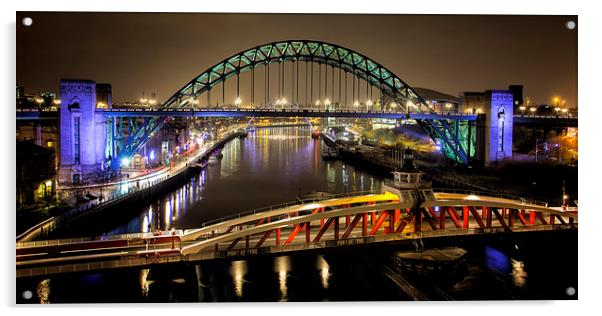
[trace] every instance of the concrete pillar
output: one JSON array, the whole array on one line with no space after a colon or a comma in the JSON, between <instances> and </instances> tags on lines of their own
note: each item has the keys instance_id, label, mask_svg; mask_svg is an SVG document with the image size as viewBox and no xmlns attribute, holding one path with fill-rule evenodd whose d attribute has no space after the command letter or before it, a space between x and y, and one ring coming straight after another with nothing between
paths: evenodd
<instances>
[{"instance_id":1,"label":"concrete pillar","mask_svg":"<svg viewBox=\"0 0 602 316\"><path fill-rule=\"evenodd\" d=\"M89 80L61 80L60 135L60 158L59 183L64 184L71 184L79 179L80 182L94 174L97 169L97 143L96 141L100 134L96 132L97 120L95 112L96 106L96 82Z\"/></svg>"},{"instance_id":2,"label":"concrete pillar","mask_svg":"<svg viewBox=\"0 0 602 316\"><path fill-rule=\"evenodd\" d=\"M486 116L486 122L485 127L486 133L485 142L485 164L489 164L493 162L512 158L513 134L513 96L510 91L502 90L491 90L486 92L485 106Z\"/></svg>"}]
</instances>

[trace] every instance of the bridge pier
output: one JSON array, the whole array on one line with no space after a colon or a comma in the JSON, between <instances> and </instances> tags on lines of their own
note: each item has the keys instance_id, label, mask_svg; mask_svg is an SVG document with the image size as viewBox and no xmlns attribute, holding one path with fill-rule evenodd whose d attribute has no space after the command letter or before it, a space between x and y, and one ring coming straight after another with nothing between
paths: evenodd
<instances>
[{"instance_id":1,"label":"bridge pier","mask_svg":"<svg viewBox=\"0 0 602 316\"><path fill-rule=\"evenodd\" d=\"M61 80L61 86L60 131L60 153L59 184L78 184L97 175L97 172L105 169L107 133L107 121L104 115L95 113L97 106L110 106L110 88L105 88L109 85L103 85L98 96L97 94L97 84L90 80ZM98 103L99 96L108 101Z\"/></svg>"},{"instance_id":2,"label":"bridge pier","mask_svg":"<svg viewBox=\"0 0 602 316\"><path fill-rule=\"evenodd\" d=\"M512 158L513 134L513 96L511 92L506 90L490 90L485 92L484 106L485 114L484 130L477 137L477 148L476 159L483 161L485 165L489 165L494 162Z\"/></svg>"}]
</instances>

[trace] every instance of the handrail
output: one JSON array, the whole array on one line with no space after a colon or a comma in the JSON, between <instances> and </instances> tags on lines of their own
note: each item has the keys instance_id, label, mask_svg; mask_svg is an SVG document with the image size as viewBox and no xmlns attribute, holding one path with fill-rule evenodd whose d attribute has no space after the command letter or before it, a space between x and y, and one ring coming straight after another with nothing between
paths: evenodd
<instances>
[{"instance_id":1,"label":"handrail","mask_svg":"<svg viewBox=\"0 0 602 316\"><path fill-rule=\"evenodd\" d=\"M249 211L227 216L222 217L206 222L202 223L200 227L203 228L215 224L224 222L232 219L239 218L264 212L282 208L285 208L296 205L301 205L306 204L299 201L291 201L278 204L268 206L256 209ZM347 197L357 195L361 195L381 193L377 190L368 190L366 191L358 191L352 192L336 193L332 196L328 198L328 200L333 199ZM320 201L316 199L310 202Z\"/></svg>"},{"instance_id":2,"label":"handrail","mask_svg":"<svg viewBox=\"0 0 602 316\"><path fill-rule=\"evenodd\" d=\"M461 189L439 188L427 189L431 190L435 193L444 193L478 195L515 200L530 204L547 207L549 203L541 201L517 196L505 194L484 191L474 190Z\"/></svg>"},{"instance_id":3,"label":"handrail","mask_svg":"<svg viewBox=\"0 0 602 316\"><path fill-rule=\"evenodd\" d=\"M31 227L16 237L16 240L20 240L33 231L34 231L41 227L50 222L54 219L54 215L53 217L48 218Z\"/></svg>"}]
</instances>

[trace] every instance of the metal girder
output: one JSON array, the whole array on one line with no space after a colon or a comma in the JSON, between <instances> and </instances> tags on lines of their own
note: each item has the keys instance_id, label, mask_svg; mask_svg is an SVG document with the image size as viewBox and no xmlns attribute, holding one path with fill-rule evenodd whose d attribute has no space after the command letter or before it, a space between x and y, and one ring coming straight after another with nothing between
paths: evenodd
<instances>
[{"instance_id":1,"label":"metal girder","mask_svg":"<svg viewBox=\"0 0 602 316\"><path fill-rule=\"evenodd\" d=\"M214 86L234 76L251 69L260 64L268 65L273 62L296 61L305 61L321 63L341 69L369 82L371 86L376 87L380 90L381 94L388 97L409 113L433 113L424 100L408 85L390 70L375 61L360 53L338 45L314 40L288 40L260 45L233 55L210 67L187 83L163 104L161 108L181 108L194 107L194 101L202 94L209 91ZM446 156L458 162L469 164L469 158L459 139L454 139L453 134L444 120L439 121L427 119L428 124L421 124L433 140L441 139L444 143ZM170 117L159 117L148 120L123 147L123 152L120 156L131 156L145 144L149 136L163 126Z\"/></svg>"}]
</instances>

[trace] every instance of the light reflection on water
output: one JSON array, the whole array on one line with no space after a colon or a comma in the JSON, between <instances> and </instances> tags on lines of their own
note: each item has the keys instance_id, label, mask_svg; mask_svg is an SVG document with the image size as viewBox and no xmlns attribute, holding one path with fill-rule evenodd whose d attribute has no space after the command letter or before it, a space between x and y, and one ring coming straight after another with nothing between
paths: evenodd
<instances>
[{"instance_id":1,"label":"light reflection on water","mask_svg":"<svg viewBox=\"0 0 602 316\"><path fill-rule=\"evenodd\" d=\"M337 193L370 190L379 190L381 183L381 179L340 161L324 161L321 156L323 142L311 138L309 129L305 127L288 127L258 129L243 139L237 138L226 144L221 151L223 156L217 164L209 166L176 190L141 207L139 216L105 233L110 234L145 232L161 230L197 228L203 223L217 218L276 204L294 201L298 192L325 191Z\"/></svg>"},{"instance_id":2,"label":"light reflection on water","mask_svg":"<svg viewBox=\"0 0 602 316\"><path fill-rule=\"evenodd\" d=\"M36 291L38 299L40 304L48 304L52 302L50 302L51 286L51 280L49 279L43 279L38 285Z\"/></svg>"},{"instance_id":3,"label":"light reflection on water","mask_svg":"<svg viewBox=\"0 0 602 316\"><path fill-rule=\"evenodd\" d=\"M147 298L149 293L149 286L150 284L148 280L147 282L147 277L149 273L150 270L148 269L142 269L140 272L140 284L142 295L142 297Z\"/></svg>"},{"instance_id":4,"label":"light reflection on water","mask_svg":"<svg viewBox=\"0 0 602 316\"><path fill-rule=\"evenodd\" d=\"M489 246L485 246L485 257L486 263L488 267L503 273L509 273L510 271L509 262L509 258L502 252Z\"/></svg>"},{"instance_id":5,"label":"light reflection on water","mask_svg":"<svg viewBox=\"0 0 602 316\"><path fill-rule=\"evenodd\" d=\"M330 269L330 267L326 261L323 257L324 256L318 256L317 259L317 266L320 272L320 276L321 282L323 288L326 289L329 287Z\"/></svg>"},{"instance_id":6,"label":"light reflection on water","mask_svg":"<svg viewBox=\"0 0 602 316\"><path fill-rule=\"evenodd\" d=\"M239 298L243 298L243 283L245 282L244 277L247 272L247 264L245 260L235 261L231 262L230 273L232 276L234 285L235 295Z\"/></svg>"},{"instance_id":7,"label":"light reflection on water","mask_svg":"<svg viewBox=\"0 0 602 316\"><path fill-rule=\"evenodd\" d=\"M512 273L514 284L519 287L524 287L526 283L527 275L527 274L524 268L524 264L522 261L514 260L516 259L511 259L512 269Z\"/></svg>"},{"instance_id":8,"label":"light reflection on water","mask_svg":"<svg viewBox=\"0 0 602 316\"><path fill-rule=\"evenodd\" d=\"M282 256L280 257L276 257L274 263L274 269L276 273L277 271L278 277L279 287L280 293L280 297L279 301L288 301L288 291L287 282L288 274L291 268L289 256Z\"/></svg>"}]
</instances>

